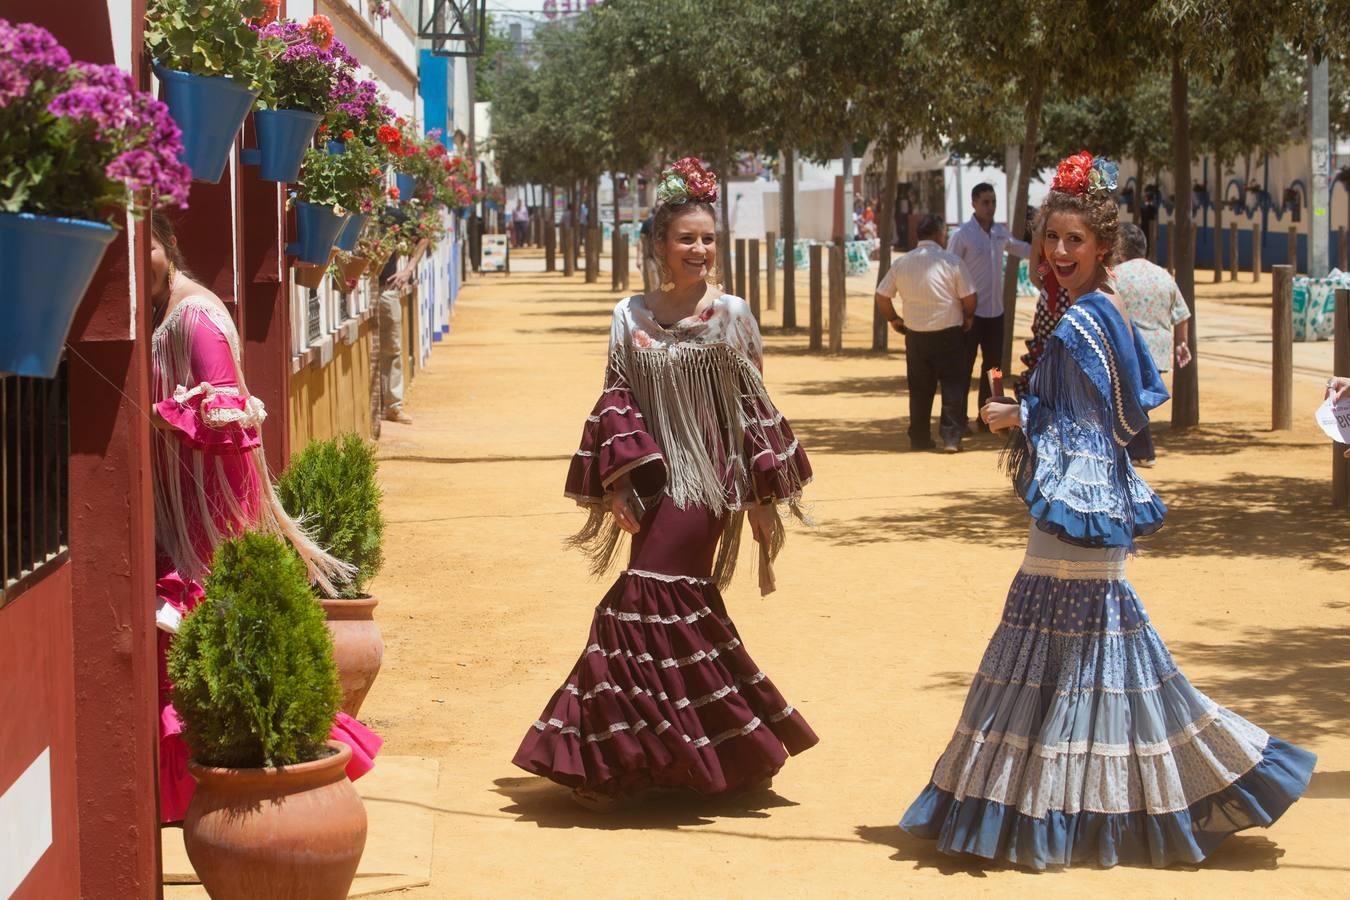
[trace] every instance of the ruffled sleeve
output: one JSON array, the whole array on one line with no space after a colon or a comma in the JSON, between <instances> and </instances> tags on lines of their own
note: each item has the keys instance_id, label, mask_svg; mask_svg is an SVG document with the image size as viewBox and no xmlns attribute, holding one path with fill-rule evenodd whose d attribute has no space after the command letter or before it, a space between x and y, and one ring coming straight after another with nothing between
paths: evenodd
<instances>
[{"instance_id":1,"label":"ruffled sleeve","mask_svg":"<svg viewBox=\"0 0 1350 900\"><path fill-rule=\"evenodd\" d=\"M608 373L606 386L584 425L579 448L572 457L565 488L566 495L582 505L598 503L609 488L624 475L628 475L639 495L650 496L663 489L666 479L665 460L655 440L647 429L646 422L630 389L611 368Z\"/></svg>"},{"instance_id":2,"label":"ruffled sleeve","mask_svg":"<svg viewBox=\"0 0 1350 900\"><path fill-rule=\"evenodd\" d=\"M612 324L609 353L604 389L585 422L579 447L572 457L564 493L584 507L598 504L608 489L627 474L640 496L652 496L664 488L667 476L665 459L657 442L650 432L635 395L613 360L617 348L622 348L628 337L623 303L616 308Z\"/></svg>"},{"instance_id":3,"label":"ruffled sleeve","mask_svg":"<svg viewBox=\"0 0 1350 900\"><path fill-rule=\"evenodd\" d=\"M1025 435L1024 451L1014 461L1014 485L1040 529L1071 543L1093 547L1116 546L1133 547L1134 538L1152 533L1162 526L1166 507L1132 469L1122 446L1117 445L1111 421L1112 408L1061 340L1053 336L1034 372L1030 392L1022 402L1021 416Z\"/></svg>"},{"instance_id":4,"label":"ruffled sleeve","mask_svg":"<svg viewBox=\"0 0 1350 900\"><path fill-rule=\"evenodd\" d=\"M180 316L174 327L193 330L180 343L189 348L191 378L188 383L176 385L171 396L158 401L155 406L162 418L172 426L179 439L193 448L213 452L245 452L261 445L260 428L266 417L266 411L260 399L246 395L240 386L232 349L227 338L207 315L184 315Z\"/></svg>"}]
</instances>

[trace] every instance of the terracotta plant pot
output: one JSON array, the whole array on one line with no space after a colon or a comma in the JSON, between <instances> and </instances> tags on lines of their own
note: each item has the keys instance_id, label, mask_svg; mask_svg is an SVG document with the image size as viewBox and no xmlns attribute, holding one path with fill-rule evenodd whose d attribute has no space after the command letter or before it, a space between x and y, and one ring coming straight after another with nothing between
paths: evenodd
<instances>
[{"instance_id":1,"label":"terracotta plant pot","mask_svg":"<svg viewBox=\"0 0 1350 900\"><path fill-rule=\"evenodd\" d=\"M189 762L189 771L199 782L184 819L184 842L190 860L207 893L216 900L337 900L347 897L365 845L368 821L363 803L344 772L352 754L349 746L330 740L331 755L315 761L279 768L235 769L208 767Z\"/></svg>"},{"instance_id":2,"label":"terracotta plant pot","mask_svg":"<svg viewBox=\"0 0 1350 900\"><path fill-rule=\"evenodd\" d=\"M354 599L319 599L327 615L328 628L333 637L335 660L343 693L342 711L355 718L380 669L384 647L379 626L373 619L373 610L378 603L377 599L368 596Z\"/></svg>"},{"instance_id":3,"label":"terracotta plant pot","mask_svg":"<svg viewBox=\"0 0 1350 900\"><path fill-rule=\"evenodd\" d=\"M339 254L337 261L337 265L345 282L354 283L366 270L370 260L359 256L347 254Z\"/></svg>"},{"instance_id":4,"label":"terracotta plant pot","mask_svg":"<svg viewBox=\"0 0 1350 900\"><path fill-rule=\"evenodd\" d=\"M364 276L373 281L377 281L389 260L393 255L392 251L377 257L371 258Z\"/></svg>"},{"instance_id":5,"label":"terracotta plant pot","mask_svg":"<svg viewBox=\"0 0 1350 900\"><path fill-rule=\"evenodd\" d=\"M293 265L296 283L307 288L318 288L322 285L323 279L328 270L328 264L314 265L298 262ZM331 263L338 251L334 250L330 254L329 262Z\"/></svg>"}]
</instances>

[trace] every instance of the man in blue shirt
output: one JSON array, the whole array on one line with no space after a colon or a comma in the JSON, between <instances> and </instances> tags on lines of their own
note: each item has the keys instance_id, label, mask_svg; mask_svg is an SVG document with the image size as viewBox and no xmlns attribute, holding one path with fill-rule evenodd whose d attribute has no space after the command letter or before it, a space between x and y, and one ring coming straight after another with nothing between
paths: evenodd
<instances>
[{"instance_id":1,"label":"man in blue shirt","mask_svg":"<svg viewBox=\"0 0 1350 900\"><path fill-rule=\"evenodd\" d=\"M995 190L991 184L982 181L971 190L973 217L961 226L950 239L947 248L964 262L974 282L977 298L974 323L965 336L967 360L965 370L968 378L977 356L982 356L977 409L982 408L990 393L987 375L988 371L1001 365L1004 337L1004 309L1002 291L1003 260L1005 252L1021 258L1030 257L1030 244L1014 238L1005 226L994 222L997 203ZM980 430L988 430L988 426L981 421Z\"/></svg>"}]
</instances>

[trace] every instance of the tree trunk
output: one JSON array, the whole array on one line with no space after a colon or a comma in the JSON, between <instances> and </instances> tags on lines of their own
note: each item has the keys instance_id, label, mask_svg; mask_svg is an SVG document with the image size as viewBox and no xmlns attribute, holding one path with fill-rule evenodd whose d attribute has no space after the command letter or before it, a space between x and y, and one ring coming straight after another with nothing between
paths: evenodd
<instances>
[{"instance_id":1,"label":"tree trunk","mask_svg":"<svg viewBox=\"0 0 1350 900\"><path fill-rule=\"evenodd\" d=\"M1038 78L1033 84L1024 114L1025 128L1017 174L1017 188L1009 228L1014 237L1020 239L1025 230L1030 178L1035 168L1035 154L1044 94L1044 83ZM1018 265L1007 265L1005 274L1003 290L1004 310L1003 360L1003 372L1011 372L1013 363L1013 348L1018 276Z\"/></svg>"},{"instance_id":2,"label":"tree trunk","mask_svg":"<svg viewBox=\"0 0 1350 900\"><path fill-rule=\"evenodd\" d=\"M780 207L781 221L780 232L784 239L783 290L783 305L782 324L784 328L796 328L795 285L796 197L796 154L794 149L787 149L782 152L783 176L780 186Z\"/></svg>"},{"instance_id":3,"label":"tree trunk","mask_svg":"<svg viewBox=\"0 0 1350 900\"><path fill-rule=\"evenodd\" d=\"M1191 312L1189 339L1192 361L1185 368L1173 368L1172 424L1175 430L1199 425L1198 364L1194 264L1193 224L1190 197L1190 164L1191 158L1188 86L1187 75L1179 46L1174 46L1171 55L1172 160L1176 198L1173 213L1172 229L1175 234L1175 281Z\"/></svg>"},{"instance_id":4,"label":"tree trunk","mask_svg":"<svg viewBox=\"0 0 1350 900\"><path fill-rule=\"evenodd\" d=\"M737 295L745 293L743 288L735 283L732 256L732 233L730 216L729 181L730 153L724 152L718 162L718 168L722 175L719 195L721 227L717 245L719 253L718 258L718 266L721 271L721 283L729 293Z\"/></svg>"},{"instance_id":5,"label":"tree trunk","mask_svg":"<svg viewBox=\"0 0 1350 900\"><path fill-rule=\"evenodd\" d=\"M878 284L890 267L894 228L894 213L898 174L898 151L890 148L886 155L885 170L878 212L879 219ZM890 328L879 307L873 302L873 333L872 350L884 352L888 349Z\"/></svg>"},{"instance_id":6,"label":"tree trunk","mask_svg":"<svg viewBox=\"0 0 1350 900\"><path fill-rule=\"evenodd\" d=\"M620 208L620 203L618 191L618 181L619 173L615 170L611 170L612 192L612 202L614 221L614 229L611 250L618 245L618 237L621 221Z\"/></svg>"},{"instance_id":7,"label":"tree trunk","mask_svg":"<svg viewBox=\"0 0 1350 900\"><path fill-rule=\"evenodd\" d=\"M834 237L842 243L852 239L852 213L853 203L852 180L852 141L846 141L841 154L842 167L840 212L841 216L840 229Z\"/></svg>"}]
</instances>

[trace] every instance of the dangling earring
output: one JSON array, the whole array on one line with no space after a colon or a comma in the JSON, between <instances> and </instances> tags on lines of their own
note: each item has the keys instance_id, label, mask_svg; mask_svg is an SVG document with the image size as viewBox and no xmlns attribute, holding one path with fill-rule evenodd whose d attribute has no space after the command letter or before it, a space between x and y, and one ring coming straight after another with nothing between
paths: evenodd
<instances>
[{"instance_id":1,"label":"dangling earring","mask_svg":"<svg viewBox=\"0 0 1350 900\"><path fill-rule=\"evenodd\" d=\"M166 290L171 292L177 273L176 267L172 260L169 260L167 264L166 286Z\"/></svg>"},{"instance_id":2,"label":"dangling earring","mask_svg":"<svg viewBox=\"0 0 1350 900\"><path fill-rule=\"evenodd\" d=\"M673 272L664 260L657 260L659 278L660 280L659 289L663 292L670 292L674 290Z\"/></svg>"},{"instance_id":3,"label":"dangling earring","mask_svg":"<svg viewBox=\"0 0 1350 900\"><path fill-rule=\"evenodd\" d=\"M719 283L719 274L715 261L708 269L704 279L707 284L711 285L715 285Z\"/></svg>"}]
</instances>

